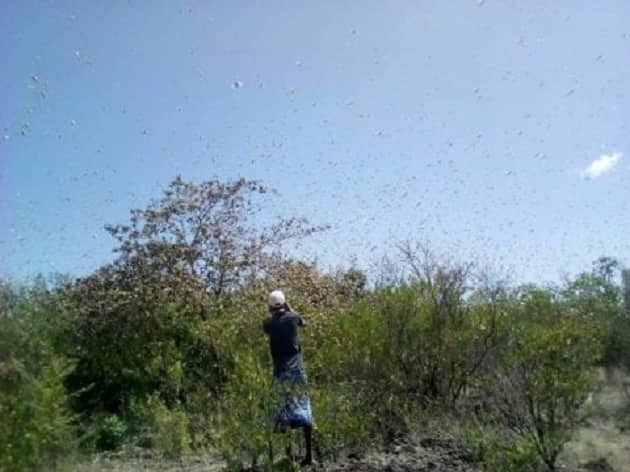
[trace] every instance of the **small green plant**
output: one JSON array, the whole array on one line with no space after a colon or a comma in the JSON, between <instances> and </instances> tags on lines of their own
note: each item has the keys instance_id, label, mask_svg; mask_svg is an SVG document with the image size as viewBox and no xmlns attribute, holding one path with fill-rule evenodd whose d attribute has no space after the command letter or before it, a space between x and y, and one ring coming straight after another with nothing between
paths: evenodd
<instances>
[{"instance_id":1,"label":"small green plant","mask_svg":"<svg viewBox=\"0 0 630 472\"><path fill-rule=\"evenodd\" d=\"M101 416L98 421L97 446L99 450L118 450L123 444L127 437L128 428L124 421L115 414L110 414Z\"/></svg>"},{"instance_id":2,"label":"small green plant","mask_svg":"<svg viewBox=\"0 0 630 472\"><path fill-rule=\"evenodd\" d=\"M490 424L483 424L478 424L464 428L463 437L472 455L474 461L482 464L484 469L490 472L523 472L539 470L541 460L535 446L527 439L516 436L507 432L503 428Z\"/></svg>"}]
</instances>

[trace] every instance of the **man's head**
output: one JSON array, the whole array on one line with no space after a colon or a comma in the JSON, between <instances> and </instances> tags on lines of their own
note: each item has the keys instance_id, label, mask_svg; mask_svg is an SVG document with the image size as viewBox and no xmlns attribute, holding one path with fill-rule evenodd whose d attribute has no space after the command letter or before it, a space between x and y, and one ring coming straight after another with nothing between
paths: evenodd
<instances>
[{"instance_id":1,"label":"man's head","mask_svg":"<svg viewBox=\"0 0 630 472\"><path fill-rule=\"evenodd\" d=\"M276 311L281 309L285 307L286 301L284 294L281 290L274 290L269 294L268 299L268 306L271 311Z\"/></svg>"}]
</instances>

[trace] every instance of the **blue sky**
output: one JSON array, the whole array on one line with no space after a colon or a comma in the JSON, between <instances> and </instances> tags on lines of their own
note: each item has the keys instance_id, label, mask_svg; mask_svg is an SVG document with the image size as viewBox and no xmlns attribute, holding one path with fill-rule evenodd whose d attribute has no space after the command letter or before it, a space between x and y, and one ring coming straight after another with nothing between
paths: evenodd
<instances>
[{"instance_id":1,"label":"blue sky","mask_svg":"<svg viewBox=\"0 0 630 472\"><path fill-rule=\"evenodd\" d=\"M490 265L520 281L548 281L589 268L591 261L606 253L630 265L630 5L626 0L593 3L588 1L313 1L147 2L13 1L0 5L0 35L4 60L0 81L0 274L14 278L57 271L84 274L112 259L113 242L103 230L104 223L126 222L129 208L146 206L177 173L190 180L244 177L262 179L280 192L280 197L265 207L264 217L300 215L333 228L293 250L328 267L355 260L367 268L398 239L424 240L444 255Z\"/></svg>"}]
</instances>

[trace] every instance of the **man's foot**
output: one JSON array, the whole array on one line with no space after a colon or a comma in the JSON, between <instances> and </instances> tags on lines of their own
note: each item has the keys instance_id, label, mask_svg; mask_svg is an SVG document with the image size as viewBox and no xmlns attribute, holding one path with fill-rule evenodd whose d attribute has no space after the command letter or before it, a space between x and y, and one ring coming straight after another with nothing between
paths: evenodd
<instances>
[{"instance_id":1,"label":"man's foot","mask_svg":"<svg viewBox=\"0 0 630 472\"><path fill-rule=\"evenodd\" d=\"M313 462L312 457L308 456L307 456L300 462L300 466L303 467L309 466L313 464Z\"/></svg>"}]
</instances>

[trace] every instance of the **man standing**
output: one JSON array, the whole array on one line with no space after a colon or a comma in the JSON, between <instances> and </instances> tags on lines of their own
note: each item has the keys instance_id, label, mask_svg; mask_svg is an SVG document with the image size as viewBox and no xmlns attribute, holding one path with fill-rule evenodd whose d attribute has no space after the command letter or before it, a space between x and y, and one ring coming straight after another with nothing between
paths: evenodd
<instances>
[{"instance_id":1,"label":"man standing","mask_svg":"<svg viewBox=\"0 0 630 472\"><path fill-rule=\"evenodd\" d=\"M305 391L307 380L303 364L301 347L298 335L298 328L303 327L305 323L301 315L293 311L285 299L284 293L278 289L269 294L268 300L269 314L262 327L269 337L269 342L273 363L274 388L280 397L280 407L277 413L276 426L288 428L303 428L306 448L306 455L301 465L308 465L312 463L312 435L313 421L310 400Z\"/></svg>"}]
</instances>

